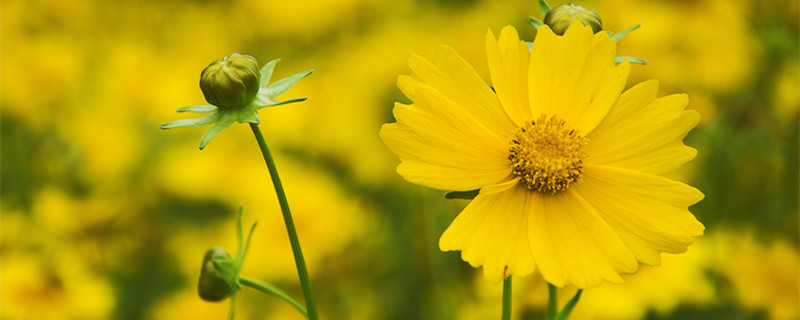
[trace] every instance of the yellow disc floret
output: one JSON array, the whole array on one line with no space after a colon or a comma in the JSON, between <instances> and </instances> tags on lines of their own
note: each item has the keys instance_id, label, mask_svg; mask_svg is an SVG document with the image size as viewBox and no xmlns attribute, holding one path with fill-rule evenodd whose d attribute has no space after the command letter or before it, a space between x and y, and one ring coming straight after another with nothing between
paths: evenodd
<instances>
[{"instance_id":1,"label":"yellow disc floret","mask_svg":"<svg viewBox=\"0 0 800 320\"><path fill-rule=\"evenodd\" d=\"M578 132L567 125L565 121L555 116L549 117L543 113L538 120L528 122L517 130L509 144L509 159L515 175L519 177L528 189L552 194L566 189L580 178L582 170L583 160L588 155L581 150L588 143L588 139L580 136Z\"/></svg>"}]
</instances>

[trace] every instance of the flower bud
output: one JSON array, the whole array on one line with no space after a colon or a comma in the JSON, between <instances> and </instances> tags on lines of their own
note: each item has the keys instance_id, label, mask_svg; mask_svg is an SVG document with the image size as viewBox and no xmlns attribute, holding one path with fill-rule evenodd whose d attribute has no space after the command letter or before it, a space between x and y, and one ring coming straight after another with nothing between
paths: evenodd
<instances>
[{"instance_id":1,"label":"flower bud","mask_svg":"<svg viewBox=\"0 0 800 320\"><path fill-rule=\"evenodd\" d=\"M227 251L217 246L213 246L205 253L198 284L198 291L199 295L203 300L215 302L223 300L231 294L231 288L219 273L216 268L213 261L216 260L221 261L228 260L232 261L232 258Z\"/></svg>"},{"instance_id":2,"label":"flower bud","mask_svg":"<svg viewBox=\"0 0 800 320\"><path fill-rule=\"evenodd\" d=\"M563 4L554 8L545 15L544 19L544 23L549 26L554 33L561 35L565 33L567 29L574 21L578 20L582 22L583 24L592 28L594 33L596 33L602 30L602 22L598 13L593 10L587 9L579 5L569 4Z\"/></svg>"},{"instance_id":3,"label":"flower bud","mask_svg":"<svg viewBox=\"0 0 800 320\"><path fill-rule=\"evenodd\" d=\"M251 103L258 93L260 74L256 59L251 56L234 53L220 60L217 60L205 68L201 73L200 86L206 100L211 104L223 109L227 109L236 110L241 109Z\"/></svg>"}]
</instances>

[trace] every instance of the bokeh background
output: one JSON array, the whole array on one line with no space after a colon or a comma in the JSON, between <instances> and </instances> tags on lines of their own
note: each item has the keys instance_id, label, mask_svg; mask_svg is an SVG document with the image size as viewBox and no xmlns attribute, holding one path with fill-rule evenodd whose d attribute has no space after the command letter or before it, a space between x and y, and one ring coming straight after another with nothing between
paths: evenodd
<instances>
[{"instance_id":1,"label":"bokeh background","mask_svg":"<svg viewBox=\"0 0 800 320\"><path fill-rule=\"evenodd\" d=\"M441 192L406 183L393 170L399 161L380 143L377 133L382 123L392 122L393 101L407 101L395 86L396 76L408 73L407 60L413 52L432 59L438 45L451 45L488 80L484 43L487 28L496 33L507 24L515 25L525 39L532 41L535 31L526 21L528 16L541 17L535 1L246 0L216 1L3 0L0 4L0 164L0 319L225 319L229 303L203 303L195 293L203 253L214 244L235 251L234 215L242 204L245 223L259 222L242 274L280 286L302 300L282 217L256 142L247 126L236 125L216 137L203 152L196 147L205 128L158 130L159 123L191 116L173 112L182 106L205 103L198 85L200 71L211 61L234 52L253 54L261 64L279 56L275 79L310 68L317 70L282 97L310 97L303 103L261 110L262 127L274 154L287 192L311 274L315 297L324 319L496 319L500 316L502 287L490 285L455 253L438 251L437 239L466 202L445 200ZM628 86L653 77L661 81L660 96L685 91L703 120L685 141L699 150L699 157L674 175L702 189L707 198L691 209L708 230L684 255L664 255L662 267L643 267L624 284L607 284L585 291L573 319L798 319L800 261L798 257L798 112L800 105L798 2L789 0L707 1L586 0L577 2L601 13L607 30L618 31L641 22L642 27L622 40L617 54L646 58L650 64L633 66ZM537 274L514 281L514 318L543 320L547 287ZM295 310L276 299L245 288L239 301L237 319L302 319ZM563 303L575 288L561 289Z\"/></svg>"}]
</instances>

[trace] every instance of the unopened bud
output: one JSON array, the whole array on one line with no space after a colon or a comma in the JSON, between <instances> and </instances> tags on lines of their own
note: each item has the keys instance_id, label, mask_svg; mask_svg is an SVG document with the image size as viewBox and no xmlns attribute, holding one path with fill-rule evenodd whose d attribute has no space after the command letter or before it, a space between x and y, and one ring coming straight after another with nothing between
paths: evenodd
<instances>
[{"instance_id":1,"label":"unopened bud","mask_svg":"<svg viewBox=\"0 0 800 320\"><path fill-rule=\"evenodd\" d=\"M217 60L205 68L201 74L200 86L204 96L209 103L223 109L238 110L250 104L256 96L259 90L259 82L260 74L256 59L251 56L234 53L220 60Z\"/></svg>"},{"instance_id":2,"label":"unopened bud","mask_svg":"<svg viewBox=\"0 0 800 320\"><path fill-rule=\"evenodd\" d=\"M581 6L572 4L564 4L556 7L549 11L544 18L544 23L549 26L554 33L561 35L565 33L567 29L573 22L577 20L581 21L583 25L590 26L593 30L594 34L602 30L602 22L598 13L593 10L587 9Z\"/></svg>"},{"instance_id":3,"label":"unopened bud","mask_svg":"<svg viewBox=\"0 0 800 320\"><path fill-rule=\"evenodd\" d=\"M231 294L231 288L219 273L214 264L213 260L222 261L228 260L232 262L232 258L227 251L217 246L213 246L205 253L198 284L198 291L199 295L203 300L215 302L223 300Z\"/></svg>"}]
</instances>

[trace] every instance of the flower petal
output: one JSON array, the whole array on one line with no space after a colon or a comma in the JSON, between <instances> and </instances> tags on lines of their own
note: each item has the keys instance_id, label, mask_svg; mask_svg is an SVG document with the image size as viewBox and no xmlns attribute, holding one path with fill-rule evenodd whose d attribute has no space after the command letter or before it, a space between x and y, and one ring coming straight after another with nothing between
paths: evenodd
<instances>
[{"instance_id":1,"label":"flower petal","mask_svg":"<svg viewBox=\"0 0 800 320\"><path fill-rule=\"evenodd\" d=\"M565 120L583 135L589 134L607 113L624 88L630 69L630 64L626 61L615 67L614 58L616 51L616 41L610 39L605 32L592 33L592 29L575 21L563 36L557 36L546 26L539 28L533 44L528 79L530 106L534 117L540 114L555 114Z\"/></svg>"},{"instance_id":2,"label":"flower petal","mask_svg":"<svg viewBox=\"0 0 800 320\"><path fill-rule=\"evenodd\" d=\"M519 185L506 191L489 195L479 194L456 218L442 235L439 242L439 247L443 251L461 250L462 259L468 262L474 267L483 266L484 275L489 282L497 284L509 275L522 276L532 273L535 267L527 236L529 193L525 188Z\"/></svg>"},{"instance_id":3,"label":"flower petal","mask_svg":"<svg viewBox=\"0 0 800 320\"><path fill-rule=\"evenodd\" d=\"M637 261L622 241L597 212L573 187L555 194L532 193L533 199L530 212L529 237L532 252L537 265L545 280L559 287L569 283L573 284L580 288L587 288L600 284L603 279L615 282L622 282L619 272L630 273L635 272L638 267Z\"/></svg>"},{"instance_id":4,"label":"flower petal","mask_svg":"<svg viewBox=\"0 0 800 320\"><path fill-rule=\"evenodd\" d=\"M478 189L486 185L502 182L512 172L507 159L507 145L489 135L483 135L479 129L476 133L475 126L463 126L432 114L423 110L416 105L404 105L397 103L394 112L398 123L386 124L381 128L380 135L383 141L389 149L399 156L402 162L397 171L408 181L437 189L462 191ZM423 95L429 94L422 88Z\"/></svg>"},{"instance_id":5,"label":"flower petal","mask_svg":"<svg viewBox=\"0 0 800 320\"><path fill-rule=\"evenodd\" d=\"M397 168L397 172L407 181L432 188L441 190L464 191L479 189L485 186L498 183L511 174L511 168L485 169L471 169L469 170L427 163L419 161L409 160L403 160Z\"/></svg>"},{"instance_id":6,"label":"flower petal","mask_svg":"<svg viewBox=\"0 0 800 320\"><path fill-rule=\"evenodd\" d=\"M684 252L693 241L693 237L702 235L705 227L689 212L688 207L703 199L703 194L697 189L682 183L655 175L630 170L598 165L587 165L584 169L581 183L576 186L576 190L596 209L598 213L615 231L633 253L637 260L650 265L657 265L660 261L659 252L679 253Z\"/></svg>"},{"instance_id":7,"label":"flower petal","mask_svg":"<svg viewBox=\"0 0 800 320\"><path fill-rule=\"evenodd\" d=\"M451 101L459 108L461 116L471 117L481 123L493 133L502 137L507 137L516 127L505 113L491 88L484 82L474 69L451 48L443 46L437 53L436 64L414 54L409 60L409 64L415 76L402 80L400 88L413 102L417 103L420 95L414 90L408 90L408 84L413 84L417 88L420 84L429 86L439 92L442 96ZM438 104L432 107L439 108Z\"/></svg>"},{"instance_id":8,"label":"flower petal","mask_svg":"<svg viewBox=\"0 0 800 320\"><path fill-rule=\"evenodd\" d=\"M652 80L638 84L622 94L606 117L588 137L590 141L585 150L590 156L586 159L587 163L601 164L656 174L662 174L673 170L695 157L696 150L684 145L682 141L689 131L699 123L699 114L695 111L683 111L688 103L688 96L681 94L657 98L658 83Z\"/></svg>"},{"instance_id":9,"label":"flower petal","mask_svg":"<svg viewBox=\"0 0 800 320\"><path fill-rule=\"evenodd\" d=\"M489 30L487 36L487 58L491 75L492 83L503 108L517 126L522 126L524 122L532 119L528 98L527 70L530 58L530 52L526 44L520 40L515 28L507 25L500 33L499 42Z\"/></svg>"}]
</instances>

